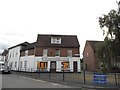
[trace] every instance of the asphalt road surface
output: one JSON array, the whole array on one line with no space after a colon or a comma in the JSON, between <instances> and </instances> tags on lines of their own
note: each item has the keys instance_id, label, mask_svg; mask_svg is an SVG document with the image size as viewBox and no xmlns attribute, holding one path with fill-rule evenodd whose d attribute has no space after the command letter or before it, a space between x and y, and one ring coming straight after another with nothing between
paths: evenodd
<instances>
[{"instance_id":1,"label":"asphalt road surface","mask_svg":"<svg viewBox=\"0 0 120 90\"><path fill-rule=\"evenodd\" d=\"M2 88L77 88L74 86L69 86L56 83L46 81L34 79L21 76L19 76L12 74L3 74L2 77L2 82L1 81L0 84L2 83L2 86L1 84Z\"/></svg>"}]
</instances>

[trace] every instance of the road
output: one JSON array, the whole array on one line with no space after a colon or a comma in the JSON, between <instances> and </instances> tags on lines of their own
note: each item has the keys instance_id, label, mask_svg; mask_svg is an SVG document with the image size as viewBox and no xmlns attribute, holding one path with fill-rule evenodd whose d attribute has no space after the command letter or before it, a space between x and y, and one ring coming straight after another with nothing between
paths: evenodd
<instances>
[{"instance_id":1,"label":"road","mask_svg":"<svg viewBox=\"0 0 120 90\"><path fill-rule=\"evenodd\" d=\"M74 86L69 86L56 83L46 81L34 79L26 77L14 75L15 74L3 74L2 77L2 88L77 88Z\"/></svg>"},{"instance_id":2,"label":"road","mask_svg":"<svg viewBox=\"0 0 120 90\"><path fill-rule=\"evenodd\" d=\"M83 88L76 86L70 85L64 84L66 85L51 82L37 79L35 79L28 77L20 76L13 74L5 74L1 75L0 73L0 89L3 88L8 88L8 89L9 90L9 88L13 88L13 89L18 88L20 88L24 90L23 88L30 88L28 89L37 88L49 88L47 89L52 88L70 88L68 89L72 88L70 89L74 90L72 89L76 90L74 89L79 90L77 89L82 90L102 90L100 89L87 88ZM110 90L110 88L106 89L101 89L104 90ZM119 89L115 89L113 90L117 90Z\"/></svg>"}]
</instances>

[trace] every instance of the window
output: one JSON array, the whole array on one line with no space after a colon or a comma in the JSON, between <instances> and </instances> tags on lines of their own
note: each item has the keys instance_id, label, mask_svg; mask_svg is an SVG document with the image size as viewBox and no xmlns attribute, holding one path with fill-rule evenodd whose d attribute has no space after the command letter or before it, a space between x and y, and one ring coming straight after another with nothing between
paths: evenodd
<instances>
[{"instance_id":1,"label":"window","mask_svg":"<svg viewBox=\"0 0 120 90\"><path fill-rule=\"evenodd\" d=\"M72 57L72 50L68 50L68 57Z\"/></svg>"},{"instance_id":2,"label":"window","mask_svg":"<svg viewBox=\"0 0 120 90\"><path fill-rule=\"evenodd\" d=\"M27 65L27 61L25 61L24 63L24 67L26 70Z\"/></svg>"},{"instance_id":3,"label":"window","mask_svg":"<svg viewBox=\"0 0 120 90\"><path fill-rule=\"evenodd\" d=\"M61 65L62 65L62 69L67 70L69 69L69 62L62 62Z\"/></svg>"},{"instance_id":4,"label":"window","mask_svg":"<svg viewBox=\"0 0 120 90\"><path fill-rule=\"evenodd\" d=\"M18 51L16 49L15 56L16 58L18 55Z\"/></svg>"},{"instance_id":5,"label":"window","mask_svg":"<svg viewBox=\"0 0 120 90\"><path fill-rule=\"evenodd\" d=\"M14 50L13 52L13 55L12 55L14 59Z\"/></svg>"},{"instance_id":6,"label":"window","mask_svg":"<svg viewBox=\"0 0 120 90\"><path fill-rule=\"evenodd\" d=\"M54 44L61 44L61 38L59 37L51 37L51 43Z\"/></svg>"},{"instance_id":7,"label":"window","mask_svg":"<svg viewBox=\"0 0 120 90\"><path fill-rule=\"evenodd\" d=\"M10 63L10 68L14 67L13 66L13 62Z\"/></svg>"},{"instance_id":8,"label":"window","mask_svg":"<svg viewBox=\"0 0 120 90\"><path fill-rule=\"evenodd\" d=\"M87 52L87 59L89 55Z\"/></svg>"},{"instance_id":9,"label":"window","mask_svg":"<svg viewBox=\"0 0 120 90\"><path fill-rule=\"evenodd\" d=\"M60 56L60 50L58 49L56 49L55 54L55 56Z\"/></svg>"},{"instance_id":10,"label":"window","mask_svg":"<svg viewBox=\"0 0 120 90\"><path fill-rule=\"evenodd\" d=\"M47 49L44 49L43 52L43 56L47 56Z\"/></svg>"},{"instance_id":11,"label":"window","mask_svg":"<svg viewBox=\"0 0 120 90\"><path fill-rule=\"evenodd\" d=\"M15 68L17 68L17 62L15 62Z\"/></svg>"},{"instance_id":12,"label":"window","mask_svg":"<svg viewBox=\"0 0 120 90\"><path fill-rule=\"evenodd\" d=\"M11 59L11 52L9 56Z\"/></svg>"},{"instance_id":13,"label":"window","mask_svg":"<svg viewBox=\"0 0 120 90\"><path fill-rule=\"evenodd\" d=\"M20 68L22 68L22 60L20 63Z\"/></svg>"},{"instance_id":14,"label":"window","mask_svg":"<svg viewBox=\"0 0 120 90\"><path fill-rule=\"evenodd\" d=\"M47 62L39 62L38 60L37 65L38 70L39 69L43 69L42 70L47 68Z\"/></svg>"},{"instance_id":15,"label":"window","mask_svg":"<svg viewBox=\"0 0 120 90\"><path fill-rule=\"evenodd\" d=\"M28 50L25 51L25 56L28 56Z\"/></svg>"}]
</instances>

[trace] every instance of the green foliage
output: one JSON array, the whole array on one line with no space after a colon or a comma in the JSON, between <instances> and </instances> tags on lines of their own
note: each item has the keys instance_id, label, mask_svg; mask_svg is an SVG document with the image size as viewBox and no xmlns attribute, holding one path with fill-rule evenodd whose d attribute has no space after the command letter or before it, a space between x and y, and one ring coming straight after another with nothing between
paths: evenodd
<instances>
[{"instance_id":1,"label":"green foliage","mask_svg":"<svg viewBox=\"0 0 120 90\"><path fill-rule=\"evenodd\" d=\"M98 55L101 59L101 61L102 61L104 65L102 66L104 66L103 70L105 73L105 70L110 70L111 67L115 65L116 65L117 61L118 63L118 58L116 57L120 56L120 14L119 14L120 12L115 10L111 10L107 15L103 14L105 15L102 15L102 17L99 17L99 21L100 27L103 31L103 36L105 36L104 41L103 43L98 43L96 46L96 50L98 54Z\"/></svg>"}]
</instances>

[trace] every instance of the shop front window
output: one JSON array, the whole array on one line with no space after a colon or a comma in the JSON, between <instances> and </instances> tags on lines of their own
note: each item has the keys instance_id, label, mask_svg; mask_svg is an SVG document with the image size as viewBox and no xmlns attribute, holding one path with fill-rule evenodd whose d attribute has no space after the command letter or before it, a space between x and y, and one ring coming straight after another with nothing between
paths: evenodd
<instances>
[{"instance_id":1,"label":"shop front window","mask_svg":"<svg viewBox=\"0 0 120 90\"><path fill-rule=\"evenodd\" d=\"M69 62L64 62L60 63L62 64L62 69L67 70L69 70Z\"/></svg>"},{"instance_id":2,"label":"shop front window","mask_svg":"<svg viewBox=\"0 0 120 90\"><path fill-rule=\"evenodd\" d=\"M47 62L37 62L37 68L42 70L47 69Z\"/></svg>"}]
</instances>

